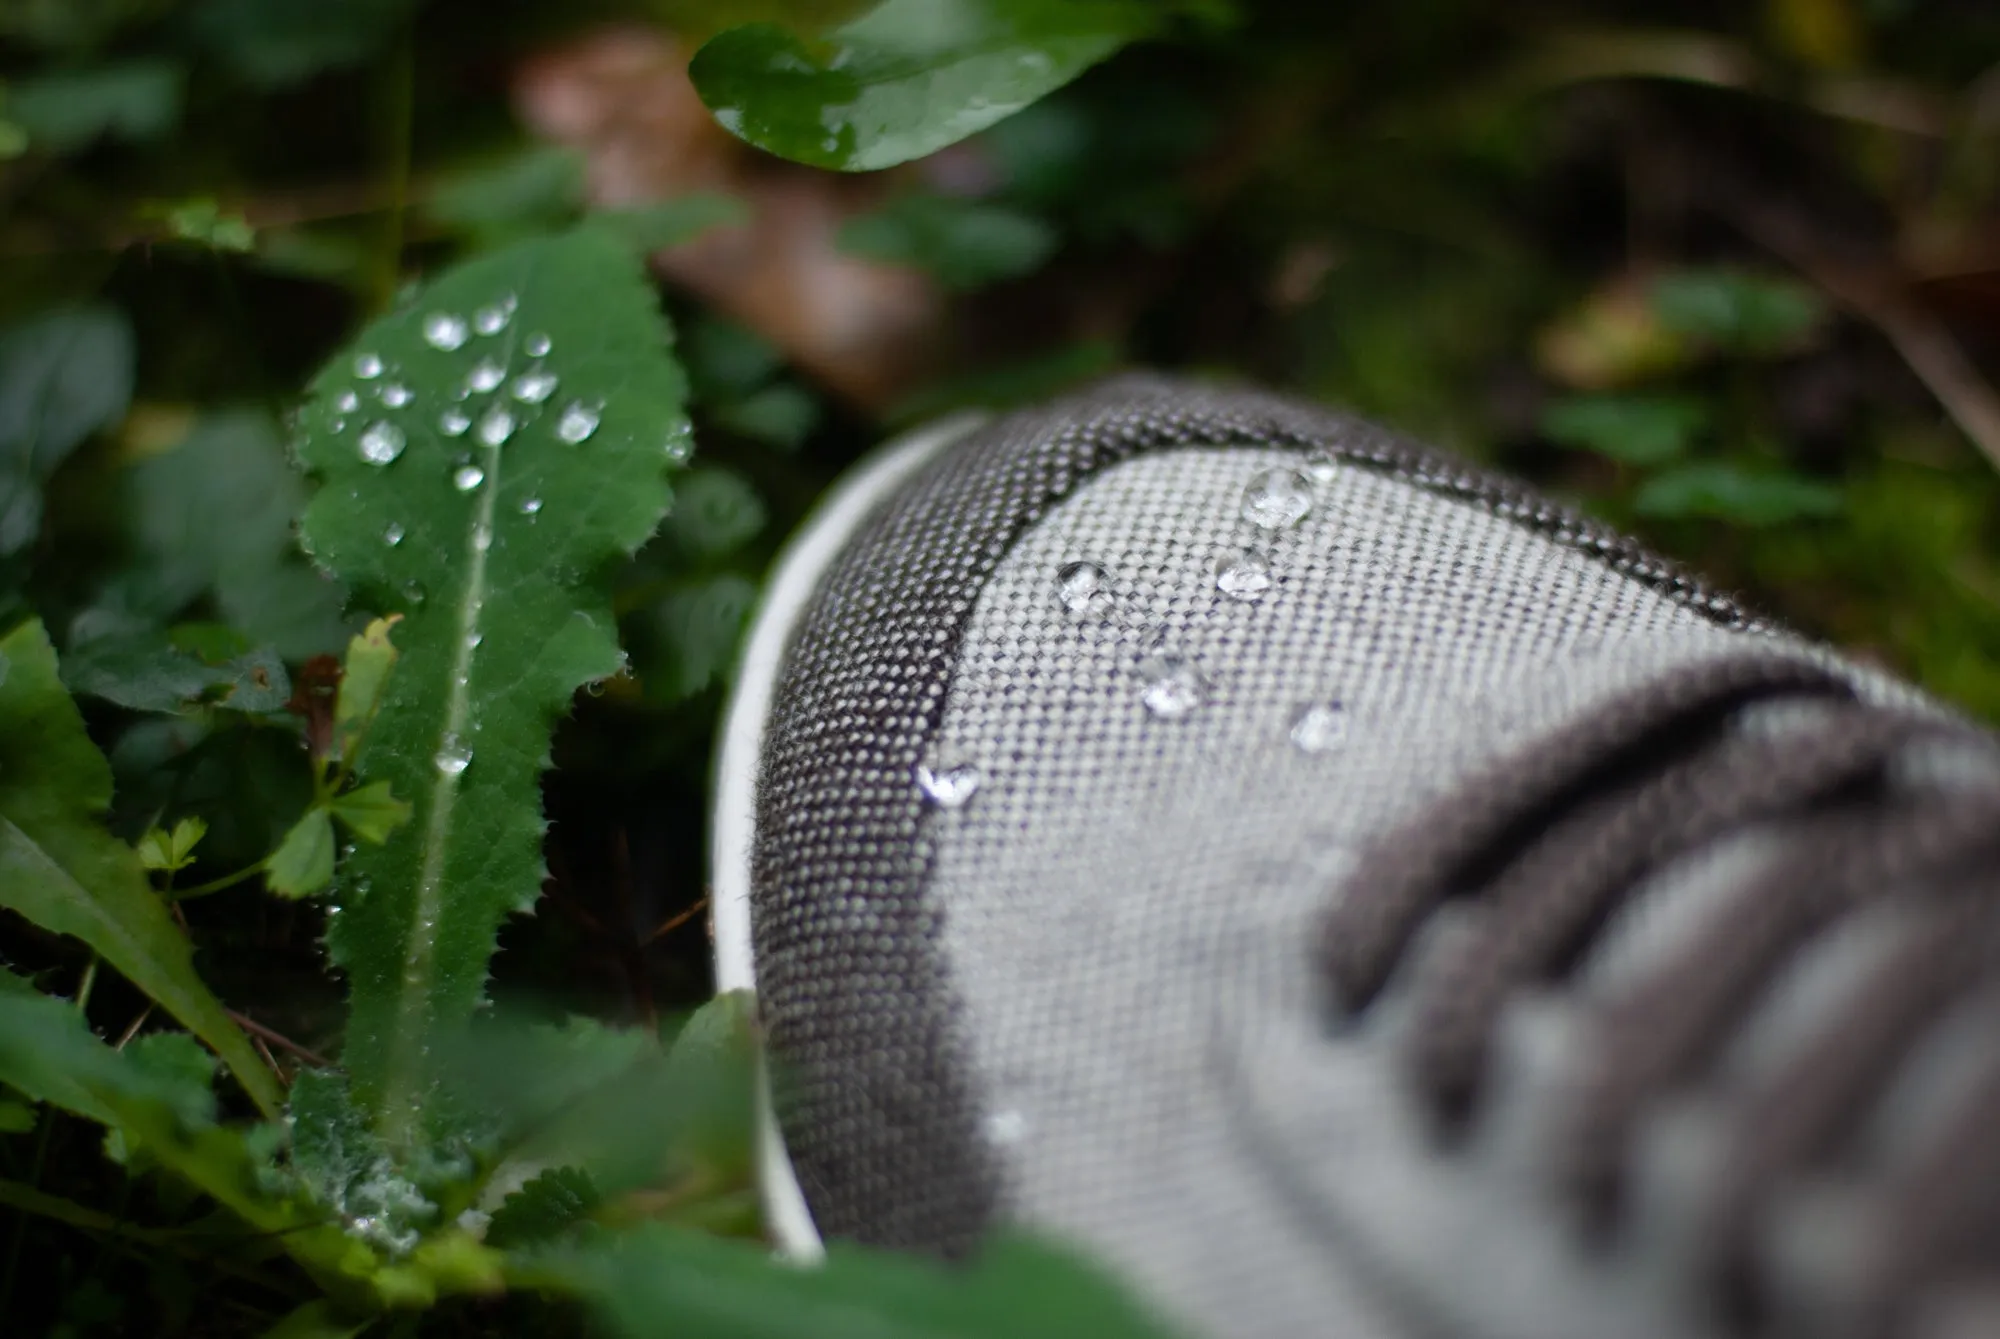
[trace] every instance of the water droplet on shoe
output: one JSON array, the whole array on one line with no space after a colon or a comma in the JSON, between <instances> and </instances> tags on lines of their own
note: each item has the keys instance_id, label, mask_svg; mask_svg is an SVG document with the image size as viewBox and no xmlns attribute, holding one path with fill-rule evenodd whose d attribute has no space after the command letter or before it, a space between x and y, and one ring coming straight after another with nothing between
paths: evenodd
<instances>
[{"instance_id":1,"label":"water droplet on shoe","mask_svg":"<svg viewBox=\"0 0 2000 1339\"><path fill-rule=\"evenodd\" d=\"M578 444L588 439L598 428L600 421L600 412L598 408L579 402L573 402L563 410L556 427L556 436L567 444Z\"/></svg>"},{"instance_id":2,"label":"water droplet on shoe","mask_svg":"<svg viewBox=\"0 0 2000 1339\"><path fill-rule=\"evenodd\" d=\"M1205 702L1211 686L1195 664L1181 652L1161 647L1149 653L1140 663L1140 673L1145 686L1141 699L1147 710L1157 718L1176 719L1187 715Z\"/></svg>"},{"instance_id":3,"label":"water droplet on shoe","mask_svg":"<svg viewBox=\"0 0 2000 1339\"><path fill-rule=\"evenodd\" d=\"M1005 1146L1018 1143L1027 1135L1029 1123L1024 1113L1016 1109L1004 1109L988 1114L982 1122L982 1130L987 1140L993 1144Z\"/></svg>"},{"instance_id":4,"label":"water droplet on shoe","mask_svg":"<svg viewBox=\"0 0 2000 1339\"><path fill-rule=\"evenodd\" d=\"M531 404L538 404L546 400L558 388L559 380L555 373L539 367L530 369L516 377L511 388L511 394L518 401Z\"/></svg>"},{"instance_id":5,"label":"water droplet on shoe","mask_svg":"<svg viewBox=\"0 0 2000 1339\"><path fill-rule=\"evenodd\" d=\"M352 366L356 376L366 381L381 376L385 368L385 364L379 355L364 352L355 356Z\"/></svg>"},{"instance_id":6,"label":"water droplet on shoe","mask_svg":"<svg viewBox=\"0 0 2000 1339\"><path fill-rule=\"evenodd\" d=\"M453 409L442 412L437 422L439 429L445 436L454 438L464 435L471 426L471 418L461 411Z\"/></svg>"},{"instance_id":7,"label":"water droplet on shoe","mask_svg":"<svg viewBox=\"0 0 2000 1339\"><path fill-rule=\"evenodd\" d=\"M963 762L920 763L914 772L920 789L929 800L940 808L950 810L959 808L968 802L980 785L982 777L977 767Z\"/></svg>"},{"instance_id":8,"label":"water droplet on shoe","mask_svg":"<svg viewBox=\"0 0 2000 1339\"><path fill-rule=\"evenodd\" d=\"M453 485L459 492L469 492L479 487L485 477L483 470L476 465L466 465L457 469L452 476Z\"/></svg>"},{"instance_id":9,"label":"water droplet on shoe","mask_svg":"<svg viewBox=\"0 0 2000 1339\"><path fill-rule=\"evenodd\" d=\"M532 518L538 514L543 506L543 501L538 497L530 497L523 500L519 505L520 512Z\"/></svg>"},{"instance_id":10,"label":"water droplet on shoe","mask_svg":"<svg viewBox=\"0 0 2000 1339\"><path fill-rule=\"evenodd\" d=\"M386 545L393 547L400 544L405 536L405 528L400 524L392 522L384 528L383 540Z\"/></svg>"},{"instance_id":11,"label":"water droplet on shoe","mask_svg":"<svg viewBox=\"0 0 2000 1339\"><path fill-rule=\"evenodd\" d=\"M1102 567L1087 561L1071 561L1058 569L1055 583L1058 600L1071 615L1085 619L1102 619L1115 608L1116 599L1110 587L1110 577Z\"/></svg>"},{"instance_id":12,"label":"water droplet on shoe","mask_svg":"<svg viewBox=\"0 0 2000 1339\"><path fill-rule=\"evenodd\" d=\"M1235 600L1256 601L1272 585L1271 566L1267 557L1257 550L1246 550L1218 555L1213 566L1214 583L1217 589Z\"/></svg>"},{"instance_id":13,"label":"water droplet on shoe","mask_svg":"<svg viewBox=\"0 0 2000 1339\"><path fill-rule=\"evenodd\" d=\"M447 733L433 759L434 764L440 774L450 777L458 776L466 770L472 760L472 750L461 743L455 734Z\"/></svg>"},{"instance_id":14,"label":"water droplet on shoe","mask_svg":"<svg viewBox=\"0 0 2000 1339\"><path fill-rule=\"evenodd\" d=\"M1325 753L1335 750L1345 742L1347 731L1347 716L1343 706L1337 702L1310 705L1298 713L1289 733L1290 742L1301 751L1311 754Z\"/></svg>"},{"instance_id":15,"label":"water droplet on shoe","mask_svg":"<svg viewBox=\"0 0 2000 1339\"><path fill-rule=\"evenodd\" d=\"M360 406L360 396L352 389L341 392L335 399L335 407L339 413L352 413L358 410Z\"/></svg>"},{"instance_id":16,"label":"water droplet on shoe","mask_svg":"<svg viewBox=\"0 0 2000 1339\"><path fill-rule=\"evenodd\" d=\"M511 294L493 304L480 308L474 315L473 324L478 333L484 336L496 335L506 328L517 305L517 299Z\"/></svg>"},{"instance_id":17,"label":"water droplet on shoe","mask_svg":"<svg viewBox=\"0 0 2000 1339\"><path fill-rule=\"evenodd\" d=\"M1340 464L1338 458L1324 448L1315 450L1308 455L1303 468L1305 473L1315 485L1324 486L1331 484L1338 475Z\"/></svg>"},{"instance_id":18,"label":"water droplet on shoe","mask_svg":"<svg viewBox=\"0 0 2000 1339\"><path fill-rule=\"evenodd\" d=\"M466 385L469 391L476 393L487 393L499 386L505 376L504 366L496 359L486 358L475 364L467 376Z\"/></svg>"},{"instance_id":19,"label":"water droplet on shoe","mask_svg":"<svg viewBox=\"0 0 2000 1339\"><path fill-rule=\"evenodd\" d=\"M524 348L529 355L535 357L544 357L552 350L552 338L545 333L537 332L528 337L524 342Z\"/></svg>"},{"instance_id":20,"label":"water droplet on shoe","mask_svg":"<svg viewBox=\"0 0 2000 1339\"><path fill-rule=\"evenodd\" d=\"M515 428L515 421L511 413L503 409L493 408L480 420L477 431L479 440L489 447L498 447L508 440Z\"/></svg>"},{"instance_id":21,"label":"water droplet on shoe","mask_svg":"<svg viewBox=\"0 0 2000 1339\"><path fill-rule=\"evenodd\" d=\"M393 424L385 421L377 421L364 430L358 439L358 450L363 460L374 465L385 466L397 459L405 448L406 440L402 431Z\"/></svg>"},{"instance_id":22,"label":"water droplet on shoe","mask_svg":"<svg viewBox=\"0 0 2000 1339\"><path fill-rule=\"evenodd\" d=\"M432 347L441 351L454 351L463 345L469 337L469 327L464 318L451 313L437 312L426 317L422 331L424 340Z\"/></svg>"},{"instance_id":23,"label":"water droplet on shoe","mask_svg":"<svg viewBox=\"0 0 2000 1339\"><path fill-rule=\"evenodd\" d=\"M1263 529L1278 530L1294 526L1309 513L1312 503L1309 481L1298 471L1287 468L1275 468L1258 473L1246 488L1243 496L1242 513L1246 519Z\"/></svg>"},{"instance_id":24,"label":"water droplet on shoe","mask_svg":"<svg viewBox=\"0 0 2000 1339\"><path fill-rule=\"evenodd\" d=\"M395 382L389 382L380 387L377 393L379 399L386 407L399 408L409 404L415 395L409 387Z\"/></svg>"}]
</instances>

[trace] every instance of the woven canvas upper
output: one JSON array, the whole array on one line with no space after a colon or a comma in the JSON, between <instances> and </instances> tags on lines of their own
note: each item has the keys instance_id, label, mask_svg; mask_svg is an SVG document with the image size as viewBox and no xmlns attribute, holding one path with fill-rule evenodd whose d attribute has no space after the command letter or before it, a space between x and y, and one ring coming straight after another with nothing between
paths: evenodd
<instances>
[{"instance_id":1,"label":"woven canvas upper","mask_svg":"<svg viewBox=\"0 0 2000 1339\"><path fill-rule=\"evenodd\" d=\"M1216 1334L1650 1339L1710 1332L1657 1250L1624 1262L1580 1259L1571 1235L1535 1202L1535 1139L1501 1131L1493 1148L1443 1156L1385 1059L1399 1019L1393 1001L1358 1031L1330 1037L1310 945L1358 850L1502 756L1662 673L1742 651L1834 664L1611 534L1523 491L1351 420L1262 397L1185 390L1132 381L973 433L880 510L828 573L794 640L769 727L753 863L759 992L785 1082L784 1127L808 1202L824 1231L889 1245L957 1251L1000 1215L1082 1239L1192 1324ZM1591 969L1615 985L1670 916L1610 932ZM1862 693L1886 701L1900 690L1856 672ZM1692 905L1710 869L1678 872Z\"/></svg>"}]
</instances>

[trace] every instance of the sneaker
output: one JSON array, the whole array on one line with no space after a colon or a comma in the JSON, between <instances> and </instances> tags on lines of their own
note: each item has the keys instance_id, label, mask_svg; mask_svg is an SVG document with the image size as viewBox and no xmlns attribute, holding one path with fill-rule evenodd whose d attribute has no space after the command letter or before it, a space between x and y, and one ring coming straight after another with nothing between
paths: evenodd
<instances>
[{"instance_id":1,"label":"sneaker","mask_svg":"<svg viewBox=\"0 0 2000 1339\"><path fill-rule=\"evenodd\" d=\"M1995 739L1884 675L1773 626L1617 533L1503 479L1349 417L1263 395L1128 378L1046 408L922 433L855 473L791 546L752 633L721 749L713 873L718 985L755 990L781 1084L763 1155L769 1220L783 1247L804 1256L822 1235L957 1256L1003 1221L1078 1242L1197 1335L1415 1339L1688 1339L1733 1336L1941 1339L2000 1334L2000 758Z\"/></svg>"}]
</instances>

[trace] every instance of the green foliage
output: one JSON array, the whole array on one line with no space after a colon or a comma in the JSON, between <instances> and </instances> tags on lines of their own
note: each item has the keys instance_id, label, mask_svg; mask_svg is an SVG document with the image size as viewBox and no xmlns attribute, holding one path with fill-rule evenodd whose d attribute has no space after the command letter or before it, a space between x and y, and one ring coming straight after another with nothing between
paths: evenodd
<instances>
[{"instance_id":1,"label":"green foliage","mask_svg":"<svg viewBox=\"0 0 2000 1339\"><path fill-rule=\"evenodd\" d=\"M589 1175L580 1168L564 1167L541 1172L509 1195L492 1217L484 1239L496 1249L513 1251L528 1247L542 1247L589 1228L592 1214L603 1201Z\"/></svg>"},{"instance_id":2,"label":"green foliage","mask_svg":"<svg viewBox=\"0 0 2000 1339\"><path fill-rule=\"evenodd\" d=\"M1037 270L1056 249L1058 239L1053 229L1041 220L1012 209L942 196L916 194L900 196L878 212L856 217L843 226L838 239L843 250L871 259L909 265L928 272L949 289L968 290Z\"/></svg>"},{"instance_id":3,"label":"green foliage","mask_svg":"<svg viewBox=\"0 0 2000 1339\"><path fill-rule=\"evenodd\" d=\"M1685 455L1693 438L1708 424L1708 411L1701 401L1686 397L1599 396L1575 396L1554 403L1544 411L1540 428L1550 439L1564 445L1592 450L1614 460L1637 466L1662 466Z\"/></svg>"},{"instance_id":4,"label":"green foliage","mask_svg":"<svg viewBox=\"0 0 2000 1339\"><path fill-rule=\"evenodd\" d=\"M319 562L348 584L402 612L403 665L388 686L358 769L413 804L416 817L381 846L358 848L327 941L349 981L352 1013L346 1054L358 1102L392 1143L413 1137L428 1042L477 1007L500 920L533 904L542 878L539 784L548 733L577 687L616 672L620 663L608 600L595 572L645 541L668 504L664 476L685 433L680 372L666 354L667 334L628 251L604 234L586 229L482 256L439 278L408 307L375 323L314 382L314 400L301 419L300 457L321 483L304 519L303 538Z\"/></svg>"},{"instance_id":5,"label":"green foliage","mask_svg":"<svg viewBox=\"0 0 2000 1339\"><path fill-rule=\"evenodd\" d=\"M1652 478L1637 494L1635 505L1642 514L1669 518L1708 517L1753 526L1771 526L1806 518L1833 516L1841 510L1841 491L1826 484L1780 471L1751 469L1728 461L1684 465Z\"/></svg>"},{"instance_id":6,"label":"green foliage","mask_svg":"<svg viewBox=\"0 0 2000 1339\"><path fill-rule=\"evenodd\" d=\"M1097 1339L1163 1339L1172 1332L1095 1271L1046 1246L1007 1236L989 1243L964 1271L835 1246L821 1268L801 1269L772 1260L766 1249L653 1226L612 1240L528 1258L513 1271L524 1282L576 1292L596 1302L616 1333L642 1339L657 1335L660 1316L675 1316L678 1334L691 1339L774 1339L801 1334L840 1339L889 1334L916 1339L1005 1339L1028 1334Z\"/></svg>"},{"instance_id":7,"label":"green foliage","mask_svg":"<svg viewBox=\"0 0 2000 1339\"><path fill-rule=\"evenodd\" d=\"M32 147L54 154L73 153L101 139L150 140L171 132L180 117L183 75L179 65L163 59L142 59L92 68L50 74L8 86L0 109L24 130Z\"/></svg>"},{"instance_id":8,"label":"green foliage","mask_svg":"<svg viewBox=\"0 0 2000 1339\"><path fill-rule=\"evenodd\" d=\"M1058 88L1159 23L1158 7L1126 0L882 0L859 15L809 37L773 24L752 24L721 32L698 51L689 69L697 89L720 123L752 144L796 161L846 171L876 170L922 156L983 130Z\"/></svg>"},{"instance_id":9,"label":"green foliage","mask_svg":"<svg viewBox=\"0 0 2000 1339\"><path fill-rule=\"evenodd\" d=\"M1655 315L1666 330L1726 349L1748 353L1776 353L1795 346L1826 319L1826 304L1815 292L1796 282L1727 269L1689 269L1663 275L1653 283L1650 298Z\"/></svg>"},{"instance_id":10,"label":"green foliage","mask_svg":"<svg viewBox=\"0 0 2000 1339\"><path fill-rule=\"evenodd\" d=\"M178 821L171 831L156 827L148 830L137 845L140 863L146 870L174 873L186 868L194 862L194 852L207 830L206 821L191 815Z\"/></svg>"},{"instance_id":11,"label":"green foliage","mask_svg":"<svg viewBox=\"0 0 2000 1339\"><path fill-rule=\"evenodd\" d=\"M129 325L115 313L95 307L59 309L8 328L0 336L0 560L29 547L40 531L43 511L42 490L49 477L90 434L115 422L124 413L132 392L134 353Z\"/></svg>"},{"instance_id":12,"label":"green foliage","mask_svg":"<svg viewBox=\"0 0 2000 1339\"><path fill-rule=\"evenodd\" d=\"M8 672L0 684L0 903L48 930L78 937L216 1050L260 1108L272 1113L278 1106L277 1088L236 1027L194 971L187 941L147 886L137 854L103 829L100 822L110 800L111 774L58 677L55 655L39 623L28 623L0 641Z\"/></svg>"}]
</instances>

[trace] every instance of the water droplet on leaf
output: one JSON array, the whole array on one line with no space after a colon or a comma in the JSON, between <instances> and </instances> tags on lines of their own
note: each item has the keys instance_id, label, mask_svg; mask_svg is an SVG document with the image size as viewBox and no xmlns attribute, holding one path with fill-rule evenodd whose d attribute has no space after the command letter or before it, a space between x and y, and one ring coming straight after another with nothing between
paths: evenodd
<instances>
[{"instance_id":1,"label":"water droplet on leaf","mask_svg":"<svg viewBox=\"0 0 2000 1339\"><path fill-rule=\"evenodd\" d=\"M448 352L456 350L464 344L469 336L469 327L465 319L455 314L440 312L428 315L423 323L423 339L435 349Z\"/></svg>"},{"instance_id":2,"label":"water droplet on leaf","mask_svg":"<svg viewBox=\"0 0 2000 1339\"><path fill-rule=\"evenodd\" d=\"M517 299L510 294L493 304L481 308L474 314L473 323L478 333L485 336L496 335L506 328L517 305Z\"/></svg>"},{"instance_id":3,"label":"water droplet on leaf","mask_svg":"<svg viewBox=\"0 0 2000 1339\"><path fill-rule=\"evenodd\" d=\"M473 544L476 551L483 553L489 549L492 543L493 533L490 525L482 522L475 526L472 536Z\"/></svg>"},{"instance_id":4,"label":"water droplet on leaf","mask_svg":"<svg viewBox=\"0 0 2000 1339\"><path fill-rule=\"evenodd\" d=\"M686 464L691 458L693 450L692 432L690 428L683 427L670 434L664 444L664 453L669 463L677 466Z\"/></svg>"},{"instance_id":5,"label":"water droplet on leaf","mask_svg":"<svg viewBox=\"0 0 2000 1339\"><path fill-rule=\"evenodd\" d=\"M419 582L412 580L403 585L402 592L406 600L413 606L421 606L427 600L427 592L424 586Z\"/></svg>"},{"instance_id":6,"label":"water droplet on leaf","mask_svg":"<svg viewBox=\"0 0 2000 1339\"><path fill-rule=\"evenodd\" d=\"M433 759L435 767L443 776L454 777L463 773L472 761L472 750L460 742L456 734L447 733Z\"/></svg>"},{"instance_id":7,"label":"water droplet on leaf","mask_svg":"<svg viewBox=\"0 0 2000 1339\"><path fill-rule=\"evenodd\" d=\"M1259 473L1245 489L1241 511L1245 519L1262 528L1273 530L1288 528L1302 520L1312 508L1312 497L1308 480L1298 471L1287 468L1275 468Z\"/></svg>"},{"instance_id":8,"label":"water droplet on leaf","mask_svg":"<svg viewBox=\"0 0 2000 1339\"><path fill-rule=\"evenodd\" d=\"M452 476L453 485L459 492L469 492L479 487L485 477L483 470L476 465L466 465L457 469Z\"/></svg>"},{"instance_id":9,"label":"water droplet on leaf","mask_svg":"<svg viewBox=\"0 0 2000 1339\"><path fill-rule=\"evenodd\" d=\"M600 421L600 411L595 407L579 402L573 402L563 410L556 427L556 434L560 440L570 444L577 444L586 440L596 431Z\"/></svg>"},{"instance_id":10,"label":"water droplet on leaf","mask_svg":"<svg viewBox=\"0 0 2000 1339\"><path fill-rule=\"evenodd\" d=\"M392 547L400 544L405 536L405 528L400 524L392 522L384 528L383 539L385 544Z\"/></svg>"},{"instance_id":11,"label":"water droplet on leaf","mask_svg":"<svg viewBox=\"0 0 2000 1339\"><path fill-rule=\"evenodd\" d=\"M397 459L405 448L406 440L402 431L393 424L385 421L379 421L370 425L358 438L358 449L362 459L371 464L385 466Z\"/></svg>"},{"instance_id":12,"label":"water droplet on leaf","mask_svg":"<svg viewBox=\"0 0 2000 1339\"><path fill-rule=\"evenodd\" d=\"M477 362L466 377L467 390L474 393L487 393L499 386L505 376L505 370L502 364L496 359L488 357Z\"/></svg>"},{"instance_id":13,"label":"water droplet on leaf","mask_svg":"<svg viewBox=\"0 0 2000 1339\"><path fill-rule=\"evenodd\" d=\"M488 412L480 421L477 429L479 440L489 447L498 447L508 440L515 428L515 420L510 412L496 407Z\"/></svg>"},{"instance_id":14,"label":"water droplet on leaf","mask_svg":"<svg viewBox=\"0 0 2000 1339\"><path fill-rule=\"evenodd\" d=\"M400 383L390 382L381 386L377 392L379 400L386 406L392 408L399 408L408 404L415 397L410 388Z\"/></svg>"},{"instance_id":15,"label":"water droplet on leaf","mask_svg":"<svg viewBox=\"0 0 2000 1339\"><path fill-rule=\"evenodd\" d=\"M524 343L525 350L531 357L545 357L552 349L552 338L545 333L537 332L528 337Z\"/></svg>"},{"instance_id":16,"label":"water droplet on leaf","mask_svg":"<svg viewBox=\"0 0 2000 1339\"><path fill-rule=\"evenodd\" d=\"M1214 582L1217 589L1234 599L1246 601L1258 600L1272 584L1271 567L1268 558L1258 551L1247 549L1218 555L1213 566Z\"/></svg>"},{"instance_id":17,"label":"water droplet on leaf","mask_svg":"<svg viewBox=\"0 0 2000 1339\"><path fill-rule=\"evenodd\" d=\"M360 406L360 396L354 391L350 389L342 392L335 399L335 408L342 413L352 413L358 410Z\"/></svg>"},{"instance_id":18,"label":"water droplet on leaf","mask_svg":"<svg viewBox=\"0 0 2000 1339\"><path fill-rule=\"evenodd\" d=\"M438 421L439 430L447 437L459 437L468 431L471 425L471 418L459 410L447 410L440 414Z\"/></svg>"},{"instance_id":19,"label":"water droplet on leaf","mask_svg":"<svg viewBox=\"0 0 2000 1339\"><path fill-rule=\"evenodd\" d=\"M519 505L520 512L532 518L538 514L543 506L543 501L538 497L530 497L523 500Z\"/></svg>"},{"instance_id":20,"label":"water droplet on leaf","mask_svg":"<svg viewBox=\"0 0 2000 1339\"><path fill-rule=\"evenodd\" d=\"M386 368L379 355L364 352L357 355L353 361L353 369L356 376L365 380L373 379L380 376Z\"/></svg>"},{"instance_id":21,"label":"water droplet on leaf","mask_svg":"<svg viewBox=\"0 0 2000 1339\"><path fill-rule=\"evenodd\" d=\"M476 649L483 642L483 634L475 631L466 635L465 644L468 650Z\"/></svg>"},{"instance_id":22,"label":"water droplet on leaf","mask_svg":"<svg viewBox=\"0 0 2000 1339\"><path fill-rule=\"evenodd\" d=\"M558 388L559 380L556 374L538 366L516 376L511 388L511 393L515 399L523 403L538 404L546 400Z\"/></svg>"}]
</instances>

